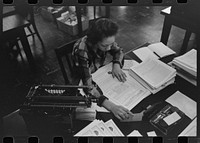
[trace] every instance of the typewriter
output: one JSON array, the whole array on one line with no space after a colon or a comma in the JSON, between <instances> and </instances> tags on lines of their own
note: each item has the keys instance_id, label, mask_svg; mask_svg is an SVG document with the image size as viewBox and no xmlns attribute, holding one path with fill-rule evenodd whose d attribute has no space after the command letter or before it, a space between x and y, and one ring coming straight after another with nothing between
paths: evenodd
<instances>
[{"instance_id":1,"label":"typewriter","mask_svg":"<svg viewBox=\"0 0 200 143\"><path fill-rule=\"evenodd\" d=\"M89 88L87 86L83 86L65 85L37 85L31 87L26 97L26 99L24 103L21 107L21 109L25 109L29 111L33 111L44 114L53 114L65 112L72 112L74 108L80 107L87 108L91 106L91 102L94 101L95 103L96 99L88 95L84 95L79 92L85 88Z\"/></svg>"}]
</instances>

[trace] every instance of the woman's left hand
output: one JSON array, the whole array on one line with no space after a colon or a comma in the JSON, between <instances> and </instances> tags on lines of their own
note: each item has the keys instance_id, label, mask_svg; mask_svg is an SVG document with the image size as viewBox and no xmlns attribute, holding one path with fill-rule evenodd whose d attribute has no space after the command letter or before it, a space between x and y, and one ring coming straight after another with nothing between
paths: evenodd
<instances>
[{"instance_id":1,"label":"woman's left hand","mask_svg":"<svg viewBox=\"0 0 200 143\"><path fill-rule=\"evenodd\" d=\"M126 74L121 70L123 69L121 69L119 64L115 63L113 66L112 70L112 74L113 78L115 77L121 82L125 82L126 80Z\"/></svg>"}]
</instances>

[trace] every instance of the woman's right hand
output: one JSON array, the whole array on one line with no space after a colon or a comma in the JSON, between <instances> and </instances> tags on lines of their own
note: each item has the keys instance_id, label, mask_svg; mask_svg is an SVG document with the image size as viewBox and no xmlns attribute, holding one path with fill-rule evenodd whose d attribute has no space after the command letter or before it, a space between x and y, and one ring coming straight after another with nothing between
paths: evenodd
<instances>
[{"instance_id":1,"label":"woman's right hand","mask_svg":"<svg viewBox=\"0 0 200 143\"><path fill-rule=\"evenodd\" d=\"M111 111L114 115L114 116L120 120L124 120L129 118L131 114L132 116L133 114L133 113L124 107L119 105L114 104L114 103L109 100L106 99L102 104L102 106L106 108L107 110Z\"/></svg>"},{"instance_id":2,"label":"woman's right hand","mask_svg":"<svg viewBox=\"0 0 200 143\"><path fill-rule=\"evenodd\" d=\"M111 111L115 116L116 117L120 120L124 120L129 118L131 114L132 116L133 114L133 113L124 107L119 105L114 105L113 107L112 105Z\"/></svg>"}]
</instances>

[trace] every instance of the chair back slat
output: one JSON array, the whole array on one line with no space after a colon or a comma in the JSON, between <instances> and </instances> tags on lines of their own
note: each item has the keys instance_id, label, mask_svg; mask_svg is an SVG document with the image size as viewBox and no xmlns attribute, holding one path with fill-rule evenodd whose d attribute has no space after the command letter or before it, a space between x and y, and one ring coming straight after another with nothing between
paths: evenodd
<instances>
[{"instance_id":1,"label":"chair back slat","mask_svg":"<svg viewBox=\"0 0 200 143\"><path fill-rule=\"evenodd\" d=\"M55 49L55 51L58 61L60 68L64 78L66 84L72 84L74 83L73 79L74 69L72 58L72 55L71 55L73 48L74 45L77 40L74 40Z\"/></svg>"}]
</instances>

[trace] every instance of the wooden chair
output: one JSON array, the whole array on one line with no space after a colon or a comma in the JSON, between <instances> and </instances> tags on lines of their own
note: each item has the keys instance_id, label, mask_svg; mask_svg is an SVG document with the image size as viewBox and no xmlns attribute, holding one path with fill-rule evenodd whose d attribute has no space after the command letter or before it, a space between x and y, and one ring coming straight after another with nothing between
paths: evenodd
<instances>
[{"instance_id":1,"label":"wooden chair","mask_svg":"<svg viewBox=\"0 0 200 143\"><path fill-rule=\"evenodd\" d=\"M37 29L35 22L34 13L33 6L31 6L26 4L23 4L15 6L15 13L19 14L20 15L26 19L29 23L29 25L27 27L28 31L29 29L30 34L26 35L28 36L26 37L33 36L33 39L35 34L36 34L41 43L41 44L44 49L44 44L40 35ZM34 31L32 31L31 26L32 26Z\"/></svg>"},{"instance_id":2,"label":"wooden chair","mask_svg":"<svg viewBox=\"0 0 200 143\"><path fill-rule=\"evenodd\" d=\"M61 71L63 75L64 81L65 79L65 84L70 85L78 85L80 80L76 74L75 73L74 65L72 59L72 54L71 56L73 48L73 47L75 43L78 40L74 40L55 49L55 51L58 61Z\"/></svg>"}]
</instances>

